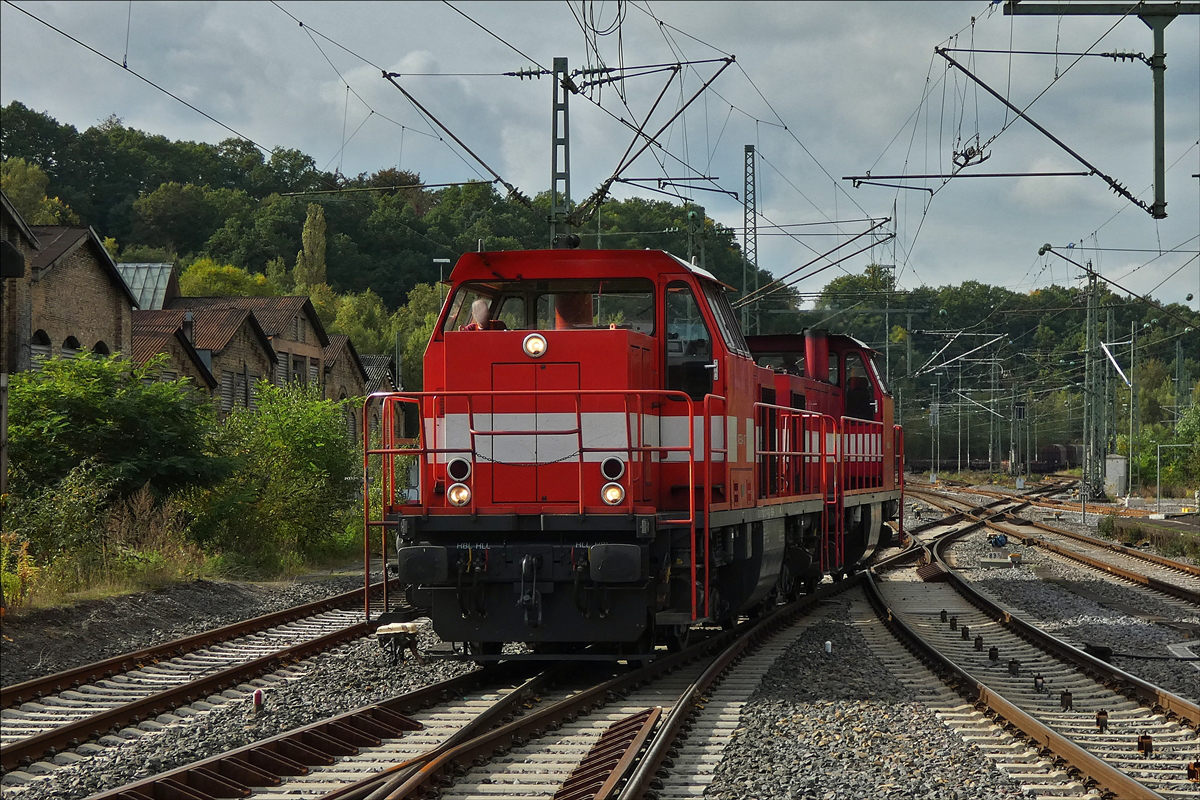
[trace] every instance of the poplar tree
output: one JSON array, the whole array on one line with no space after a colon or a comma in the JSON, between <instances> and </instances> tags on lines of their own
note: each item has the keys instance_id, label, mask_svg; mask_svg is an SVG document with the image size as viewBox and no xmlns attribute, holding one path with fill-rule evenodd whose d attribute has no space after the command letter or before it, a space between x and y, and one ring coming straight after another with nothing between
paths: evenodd
<instances>
[{"instance_id":1,"label":"poplar tree","mask_svg":"<svg viewBox=\"0 0 1200 800\"><path fill-rule=\"evenodd\" d=\"M323 208L317 204L309 204L302 234L302 249L298 252L293 273L296 290L302 290L306 287L324 284L326 279L326 225Z\"/></svg>"}]
</instances>

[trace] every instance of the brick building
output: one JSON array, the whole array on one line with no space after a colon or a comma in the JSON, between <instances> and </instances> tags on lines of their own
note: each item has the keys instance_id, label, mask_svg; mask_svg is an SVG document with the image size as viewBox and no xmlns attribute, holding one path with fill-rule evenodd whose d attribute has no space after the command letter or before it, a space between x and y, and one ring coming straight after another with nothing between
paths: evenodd
<instances>
[{"instance_id":1,"label":"brick building","mask_svg":"<svg viewBox=\"0 0 1200 800\"><path fill-rule=\"evenodd\" d=\"M233 308L252 311L278 358L275 367L275 384L280 385L290 382L317 387L319 392L323 392L325 372L324 367L324 350L329 344L329 339L308 296L284 296L280 297L179 297L169 302L170 309L198 309Z\"/></svg>"},{"instance_id":2,"label":"brick building","mask_svg":"<svg viewBox=\"0 0 1200 800\"><path fill-rule=\"evenodd\" d=\"M130 345L132 312L137 303L98 236L91 228L55 226L26 226L5 197L3 211L5 239L25 256L25 268L22 277L5 279L3 302L3 371L14 372L33 368L41 359L55 355L71 356L86 351L108 354L128 350Z\"/></svg>"},{"instance_id":3,"label":"brick building","mask_svg":"<svg viewBox=\"0 0 1200 800\"><path fill-rule=\"evenodd\" d=\"M218 386L216 379L181 327L171 331L160 330L150 326L139 325L139 316L146 313L135 309L133 318L131 359L140 366L159 354L167 354L167 363L162 367L161 378L166 381L182 378L190 379L194 387L211 396Z\"/></svg>"},{"instance_id":4,"label":"brick building","mask_svg":"<svg viewBox=\"0 0 1200 800\"><path fill-rule=\"evenodd\" d=\"M180 308L137 312L135 316L135 339L148 339L168 335L178 342L177 333L190 344L214 381L218 412L223 416L236 406L255 408L258 382L263 379L271 380L274 373L277 357L266 334L251 310L226 306L220 307L189 309ZM171 359L169 369L178 369L181 375L188 374L188 362L168 349Z\"/></svg>"},{"instance_id":5,"label":"brick building","mask_svg":"<svg viewBox=\"0 0 1200 800\"><path fill-rule=\"evenodd\" d=\"M16 372L17 324L17 308L24 308L28 290L27 278L33 256L41 246L36 236L13 206L6 195L0 192L0 247L3 259L0 274L0 373Z\"/></svg>"},{"instance_id":6,"label":"brick building","mask_svg":"<svg viewBox=\"0 0 1200 800\"><path fill-rule=\"evenodd\" d=\"M363 363L348 336L341 334L330 334L329 338L330 344L324 351L324 398L342 401L364 397L368 376ZM358 438L361 422L361 399L347 403L345 410L349 432L352 438Z\"/></svg>"},{"instance_id":7,"label":"brick building","mask_svg":"<svg viewBox=\"0 0 1200 800\"><path fill-rule=\"evenodd\" d=\"M348 336L341 334L330 334L329 339L330 345L324 349L324 395L325 399L344 400L348 398L364 396L368 376L364 364Z\"/></svg>"}]
</instances>

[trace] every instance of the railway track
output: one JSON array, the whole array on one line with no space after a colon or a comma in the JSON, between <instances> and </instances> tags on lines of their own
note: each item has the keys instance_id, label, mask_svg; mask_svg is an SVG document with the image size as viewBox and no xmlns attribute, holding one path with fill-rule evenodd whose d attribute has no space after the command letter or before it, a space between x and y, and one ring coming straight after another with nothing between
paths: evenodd
<instances>
[{"instance_id":1,"label":"railway track","mask_svg":"<svg viewBox=\"0 0 1200 800\"><path fill-rule=\"evenodd\" d=\"M954 483L955 488L965 493L1000 499L1018 499L1026 501L1030 505L1056 511L1082 513L1083 509L1082 503L1052 498L1049 495L1065 491L1078 481L1072 480L1053 480L1044 485L1032 487L1023 493L973 487L964 483ZM1093 512L1128 517L1145 517L1154 512L1150 509L1124 508L1105 504L1088 506ZM906 487L906 492L913 493L912 485ZM918 488L918 492L930 490Z\"/></svg>"},{"instance_id":2,"label":"railway track","mask_svg":"<svg viewBox=\"0 0 1200 800\"><path fill-rule=\"evenodd\" d=\"M660 781L659 768L670 767L702 790L719 760L719 751L736 728L738 711L767 668L802 630L794 621L819 608L820 602L853 587L853 580L826 587L758 622L746 622L734 631L719 631L680 653L664 655L638 669L627 669L588 685L578 665L560 665L528 678L528 664L503 663L133 784L93 796L90 800L149 800L160 797L207 798L252 796L265 799L324 797L334 800L418 796L435 790L443 797L496 796L603 797L620 783L630 797ZM687 726L686 742L677 738Z\"/></svg>"},{"instance_id":3,"label":"railway track","mask_svg":"<svg viewBox=\"0 0 1200 800\"><path fill-rule=\"evenodd\" d=\"M1124 798L1195 797L1200 784L1189 780L1188 767L1200 762L1199 707L1099 661L1015 618L970 588L945 561L941 551L954 537L944 536L928 548L937 570L924 575L938 579L929 583L906 569L903 580L892 579L878 566L867 580L871 599L890 628L972 701L1020 732L1035 748L996 739L992 727L969 712L945 719L973 727L998 751L1000 765L1010 774L1030 782L1036 791L1092 788ZM1066 769L1053 769L1053 759L1066 764ZM900 558L885 566L895 568Z\"/></svg>"},{"instance_id":4,"label":"railway track","mask_svg":"<svg viewBox=\"0 0 1200 800\"><path fill-rule=\"evenodd\" d=\"M4 688L0 694L0 767L6 773L94 739L102 741L131 725L141 730L155 730L176 719L172 712L189 713L224 702L258 688L246 684L305 658L369 633L361 611L364 589L359 589L178 640Z\"/></svg>"},{"instance_id":5,"label":"railway track","mask_svg":"<svg viewBox=\"0 0 1200 800\"><path fill-rule=\"evenodd\" d=\"M997 514L982 515L974 509L965 508L965 503L928 490L917 490L917 494L925 501L978 520L987 527L1030 546L1034 546L1134 584L1195 606L1200 606L1200 567L1184 563L1018 516L1014 507Z\"/></svg>"}]
</instances>

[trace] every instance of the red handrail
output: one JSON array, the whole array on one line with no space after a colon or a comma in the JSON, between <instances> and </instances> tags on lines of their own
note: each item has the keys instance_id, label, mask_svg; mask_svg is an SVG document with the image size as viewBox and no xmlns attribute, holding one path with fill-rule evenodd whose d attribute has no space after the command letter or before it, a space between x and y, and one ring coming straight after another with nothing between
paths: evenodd
<instances>
[{"instance_id":1,"label":"red handrail","mask_svg":"<svg viewBox=\"0 0 1200 800\"><path fill-rule=\"evenodd\" d=\"M575 434L577 442L576 461L578 469L579 513L585 513L583 482L585 453L608 453L624 450L629 468L626 480L630 487L618 509L633 514L633 476L634 452L638 454L638 464L655 453L688 452L688 514L686 518L664 519L659 523L671 525L686 525L690 528L692 618L697 620L696 573L697 569L696 514L696 474L695 409L689 396L681 391L652 389L632 390L564 390L527 391L503 390L375 393L363 400L364 523L364 571L369 572L369 537L371 527L380 527L386 566L386 516L388 509L397 506L395 464L398 457L415 457L419 460L418 479L418 499L415 504L428 514L427 475L435 468L436 456L454 454L477 456L476 437L510 435L541 436ZM481 430L475 424L474 401L502 397L534 397L570 397L574 400L576 423L574 428L559 430ZM586 447L583 442L582 401L584 397L621 397L626 421L625 447ZM687 445L651 445L644 442L643 400L649 396L684 401L688 426ZM460 399L466 402L470 447L439 446L435 411L429 436L432 446L427 446L423 401L432 402L434 410L441 406L443 416L446 399ZM395 420L405 403L416 406L421 428L417 437L400 444L395 435ZM372 519L369 483L369 460L371 456L381 456L382 507L379 520ZM367 421L371 402L380 402L383 421L380 447L371 447ZM476 493L472 492L469 509L434 509L440 513L477 513ZM629 421L631 397L638 417L637 442L635 446ZM707 587L708 561L708 535L705 539L705 570ZM703 458L710 463L708 448L710 436L706 436ZM708 500L704 500L705 529L707 534ZM366 599L364 609L370 620L370 601Z\"/></svg>"}]
</instances>

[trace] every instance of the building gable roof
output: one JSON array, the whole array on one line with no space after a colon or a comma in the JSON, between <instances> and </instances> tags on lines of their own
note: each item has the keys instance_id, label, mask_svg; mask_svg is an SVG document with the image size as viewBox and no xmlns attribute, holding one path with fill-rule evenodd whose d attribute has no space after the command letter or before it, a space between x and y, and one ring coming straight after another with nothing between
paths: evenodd
<instances>
[{"instance_id":1,"label":"building gable roof","mask_svg":"<svg viewBox=\"0 0 1200 800\"><path fill-rule=\"evenodd\" d=\"M11 218L31 246L36 249L41 247L39 240L32 230L4 192L0 190L0 207L3 209L3 213Z\"/></svg>"},{"instance_id":2,"label":"building gable roof","mask_svg":"<svg viewBox=\"0 0 1200 800\"><path fill-rule=\"evenodd\" d=\"M127 297L134 308L139 307L137 298L123 279L115 263L98 236L91 227L51 226L33 226L32 230L41 242L41 248L31 257L31 264L34 269L44 271L51 269L65 256L76 251L79 247L90 244L102 269L114 285Z\"/></svg>"},{"instance_id":3,"label":"building gable roof","mask_svg":"<svg viewBox=\"0 0 1200 800\"><path fill-rule=\"evenodd\" d=\"M396 388L396 381L393 366L393 359L391 355L369 354L364 354L361 359L368 377L366 391L368 395L385 389L386 383L390 381L392 387Z\"/></svg>"},{"instance_id":4,"label":"building gable roof","mask_svg":"<svg viewBox=\"0 0 1200 800\"><path fill-rule=\"evenodd\" d=\"M306 314L317 336L318 342L323 348L329 346L329 338L309 298L302 295L287 296L219 297L179 297L169 303L172 308L234 307L252 310L267 335L273 337L287 338L284 334L293 318L299 314Z\"/></svg>"},{"instance_id":5,"label":"building gable roof","mask_svg":"<svg viewBox=\"0 0 1200 800\"><path fill-rule=\"evenodd\" d=\"M273 362L278 360L275 352L254 313L247 309L226 307L193 309L180 308L134 312L133 323L135 330L165 332L182 331L186 314L191 312L193 320L193 345L198 350L208 350L216 354L225 349L244 324L249 324L253 333Z\"/></svg>"},{"instance_id":6,"label":"building gable roof","mask_svg":"<svg viewBox=\"0 0 1200 800\"><path fill-rule=\"evenodd\" d=\"M217 387L217 382L209 369L205 364L196 349L180 329L170 332L134 326L133 331L131 356L135 363L144 364L157 354L165 352L169 342L173 339L179 343L198 373L211 390Z\"/></svg>"},{"instance_id":7,"label":"building gable roof","mask_svg":"<svg viewBox=\"0 0 1200 800\"><path fill-rule=\"evenodd\" d=\"M139 307L146 310L156 310L164 308L172 282L176 283L174 294L178 293L177 281L174 264L170 263L140 263L120 263L116 265L122 277L138 300Z\"/></svg>"},{"instance_id":8,"label":"building gable roof","mask_svg":"<svg viewBox=\"0 0 1200 800\"><path fill-rule=\"evenodd\" d=\"M349 358L361 374L364 384L368 381L369 376L363 362L348 336L344 334L329 334L330 345L324 348L324 353L325 370L328 375L332 368L341 358Z\"/></svg>"}]
</instances>

